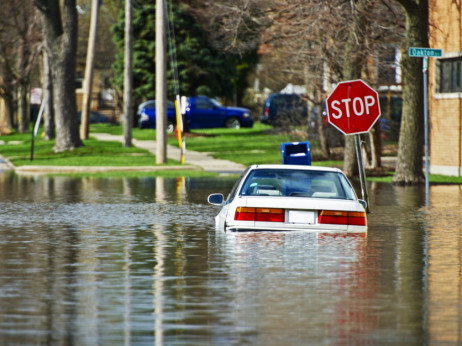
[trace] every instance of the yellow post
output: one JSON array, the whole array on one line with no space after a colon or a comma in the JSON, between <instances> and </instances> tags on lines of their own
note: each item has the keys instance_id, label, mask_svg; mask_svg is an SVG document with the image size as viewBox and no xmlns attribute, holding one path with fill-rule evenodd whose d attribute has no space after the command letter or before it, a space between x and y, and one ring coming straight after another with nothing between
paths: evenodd
<instances>
[{"instance_id":1,"label":"yellow post","mask_svg":"<svg viewBox=\"0 0 462 346\"><path fill-rule=\"evenodd\" d=\"M183 126L183 121L180 110L180 96L178 95L176 96L175 105L176 114L177 126L177 136L179 144L179 147L181 150L180 160L181 164L184 164L184 157L185 145L182 143L184 142L182 138Z\"/></svg>"}]
</instances>

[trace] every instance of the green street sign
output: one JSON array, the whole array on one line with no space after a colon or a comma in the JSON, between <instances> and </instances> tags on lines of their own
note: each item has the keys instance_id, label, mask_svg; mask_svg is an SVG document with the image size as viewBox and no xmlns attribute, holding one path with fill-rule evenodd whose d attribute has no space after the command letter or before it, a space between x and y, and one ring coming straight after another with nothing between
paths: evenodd
<instances>
[{"instance_id":1,"label":"green street sign","mask_svg":"<svg viewBox=\"0 0 462 346\"><path fill-rule=\"evenodd\" d=\"M411 47L410 49L409 47L409 56L412 57L441 57L442 55L442 49L424 48Z\"/></svg>"}]
</instances>

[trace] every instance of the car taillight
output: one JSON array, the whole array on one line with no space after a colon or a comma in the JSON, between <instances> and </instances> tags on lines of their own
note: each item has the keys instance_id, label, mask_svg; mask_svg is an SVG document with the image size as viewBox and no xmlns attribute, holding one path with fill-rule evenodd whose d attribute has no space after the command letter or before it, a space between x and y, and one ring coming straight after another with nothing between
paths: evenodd
<instances>
[{"instance_id":1,"label":"car taillight","mask_svg":"<svg viewBox=\"0 0 462 346\"><path fill-rule=\"evenodd\" d=\"M353 225L366 226L366 212L358 212L336 211L332 211L324 210L319 212L318 219L318 224L332 224Z\"/></svg>"},{"instance_id":2,"label":"car taillight","mask_svg":"<svg viewBox=\"0 0 462 346\"><path fill-rule=\"evenodd\" d=\"M364 212L348 212L348 223L349 225L353 225L366 226L367 222L366 221L366 213Z\"/></svg>"},{"instance_id":3,"label":"car taillight","mask_svg":"<svg viewBox=\"0 0 462 346\"><path fill-rule=\"evenodd\" d=\"M237 207L235 214L235 220L244 221L255 221L255 208L245 207Z\"/></svg>"},{"instance_id":4,"label":"car taillight","mask_svg":"<svg viewBox=\"0 0 462 346\"><path fill-rule=\"evenodd\" d=\"M256 217L255 221L277 222L284 222L285 218L284 217L285 214L284 209L266 208L257 208L256 211Z\"/></svg>"},{"instance_id":5,"label":"car taillight","mask_svg":"<svg viewBox=\"0 0 462 346\"><path fill-rule=\"evenodd\" d=\"M240 221L251 221L274 222L285 222L285 213L284 209L272 208L262 208L242 207L238 207L236 210L234 219Z\"/></svg>"},{"instance_id":6,"label":"car taillight","mask_svg":"<svg viewBox=\"0 0 462 346\"><path fill-rule=\"evenodd\" d=\"M264 116L268 117L269 115L269 108L267 107L265 107L264 112Z\"/></svg>"}]
</instances>

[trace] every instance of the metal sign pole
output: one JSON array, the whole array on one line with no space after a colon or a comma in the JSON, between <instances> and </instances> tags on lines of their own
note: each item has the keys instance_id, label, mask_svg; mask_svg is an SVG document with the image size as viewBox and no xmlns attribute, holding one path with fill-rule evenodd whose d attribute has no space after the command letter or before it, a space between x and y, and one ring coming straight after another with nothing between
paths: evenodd
<instances>
[{"instance_id":1,"label":"metal sign pole","mask_svg":"<svg viewBox=\"0 0 462 346\"><path fill-rule=\"evenodd\" d=\"M30 161L33 161L34 157L34 152L35 138L37 135L39 129L42 116L44 112L45 103L47 102L48 97L45 97L42 101L38 116L37 117L36 121L32 135L31 142Z\"/></svg>"},{"instance_id":2,"label":"metal sign pole","mask_svg":"<svg viewBox=\"0 0 462 346\"><path fill-rule=\"evenodd\" d=\"M428 103L427 78L428 62L428 58L431 57L435 58L442 57L442 49L436 48L414 47L409 47L409 56L412 57L423 58L423 95L424 117L424 126L425 148L425 193L426 195L425 202L428 207L429 203L429 139L428 126L429 128L428 111Z\"/></svg>"},{"instance_id":3,"label":"metal sign pole","mask_svg":"<svg viewBox=\"0 0 462 346\"><path fill-rule=\"evenodd\" d=\"M361 188L362 199L366 201L366 212L368 213L370 212L369 205L368 195L366 183L366 179L362 156L360 140L360 136L359 134L355 134L355 142L356 152L358 164L359 173Z\"/></svg>"},{"instance_id":4,"label":"metal sign pole","mask_svg":"<svg viewBox=\"0 0 462 346\"><path fill-rule=\"evenodd\" d=\"M428 106L427 101L428 103L427 96L428 98L427 83L428 59L426 55L423 59L423 90L424 96L423 94L424 100L424 126L425 148L425 193L426 197L425 199L427 207L429 204L429 150L428 117Z\"/></svg>"}]
</instances>

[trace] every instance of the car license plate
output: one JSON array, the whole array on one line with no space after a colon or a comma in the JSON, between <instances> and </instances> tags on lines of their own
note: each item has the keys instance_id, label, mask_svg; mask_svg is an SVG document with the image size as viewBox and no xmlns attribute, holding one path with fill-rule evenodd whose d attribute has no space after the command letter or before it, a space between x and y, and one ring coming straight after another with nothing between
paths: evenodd
<instances>
[{"instance_id":1,"label":"car license plate","mask_svg":"<svg viewBox=\"0 0 462 346\"><path fill-rule=\"evenodd\" d=\"M288 221L289 223L308 224L314 224L315 222L315 212L311 211L310 211L288 210Z\"/></svg>"}]
</instances>

